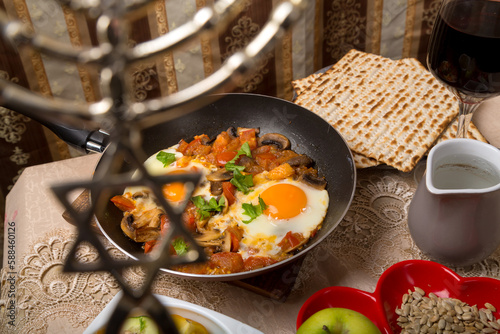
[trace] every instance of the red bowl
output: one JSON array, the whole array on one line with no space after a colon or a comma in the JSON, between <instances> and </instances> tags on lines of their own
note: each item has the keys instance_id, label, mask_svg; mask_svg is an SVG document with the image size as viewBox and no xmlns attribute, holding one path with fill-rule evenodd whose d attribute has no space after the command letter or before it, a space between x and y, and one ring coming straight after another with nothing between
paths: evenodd
<instances>
[{"instance_id":1,"label":"red bowl","mask_svg":"<svg viewBox=\"0 0 500 334\"><path fill-rule=\"evenodd\" d=\"M417 260L410 260L397 263L386 270L381 276L373 293L369 293L358 289L337 286L325 288L312 295L303 305L298 314L296 326L297 330L303 322L313 314L323 309L331 307L344 307L360 312L372 320L382 333L400 333L400 328L397 324L398 316L395 312L396 307L401 307L402 297L409 289L413 291L415 287L421 287L428 294L432 292L440 297L456 298L471 305L477 305L481 309L487 301L498 309L494 314L497 320L500 316L500 280L482 277L462 277L443 265L431 261Z\"/></svg>"}]
</instances>

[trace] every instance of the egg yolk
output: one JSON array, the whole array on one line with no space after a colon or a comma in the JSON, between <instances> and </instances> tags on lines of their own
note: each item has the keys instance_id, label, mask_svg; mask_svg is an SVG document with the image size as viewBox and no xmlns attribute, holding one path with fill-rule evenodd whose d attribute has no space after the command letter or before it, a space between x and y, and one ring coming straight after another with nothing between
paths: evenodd
<instances>
[{"instance_id":1,"label":"egg yolk","mask_svg":"<svg viewBox=\"0 0 500 334\"><path fill-rule=\"evenodd\" d=\"M162 188L163 196L168 200L172 202L179 202L185 199L186 192L184 183L180 182L172 182L174 183L165 184ZM184 170L177 170L169 173L167 174L184 174L187 172Z\"/></svg>"},{"instance_id":2,"label":"egg yolk","mask_svg":"<svg viewBox=\"0 0 500 334\"><path fill-rule=\"evenodd\" d=\"M185 188L183 183L181 182L176 182L168 184L167 184L163 186L163 194L166 199L172 202L178 202L183 200L185 196Z\"/></svg>"},{"instance_id":3,"label":"egg yolk","mask_svg":"<svg viewBox=\"0 0 500 334\"><path fill-rule=\"evenodd\" d=\"M261 195L262 200L266 203L267 207L264 211L265 214L273 218L280 219L288 219L297 216L305 209L307 202L307 198L305 192L295 185L285 183L281 183L272 186L265 190Z\"/></svg>"}]
</instances>

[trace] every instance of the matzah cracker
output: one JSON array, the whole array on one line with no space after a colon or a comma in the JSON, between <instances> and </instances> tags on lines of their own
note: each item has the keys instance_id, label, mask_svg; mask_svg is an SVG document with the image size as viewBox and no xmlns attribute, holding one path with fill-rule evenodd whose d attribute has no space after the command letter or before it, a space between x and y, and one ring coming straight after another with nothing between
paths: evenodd
<instances>
[{"instance_id":1,"label":"matzah cracker","mask_svg":"<svg viewBox=\"0 0 500 334\"><path fill-rule=\"evenodd\" d=\"M448 127L446 130L439 139L438 142L439 142L450 139L456 138L456 134L458 129L458 119L456 118ZM486 143L488 142L480 132L478 128L471 122L470 121L469 126L467 132L467 138L476 140L481 141Z\"/></svg>"},{"instance_id":2,"label":"matzah cracker","mask_svg":"<svg viewBox=\"0 0 500 334\"><path fill-rule=\"evenodd\" d=\"M312 83L307 89L297 96L296 103L316 113L327 121L342 134L352 151L359 153L380 163L384 163L405 172L410 171L438 138L458 112L458 103L454 96L442 85L416 60L406 59L396 61L372 54L351 50L336 64Z\"/></svg>"},{"instance_id":3,"label":"matzah cracker","mask_svg":"<svg viewBox=\"0 0 500 334\"><path fill-rule=\"evenodd\" d=\"M372 167L379 165L379 164L375 159L369 158L363 155L356 152L352 151L353 156L353 160L357 169L360 169Z\"/></svg>"},{"instance_id":4,"label":"matzah cracker","mask_svg":"<svg viewBox=\"0 0 500 334\"><path fill-rule=\"evenodd\" d=\"M320 75L321 77L321 73L315 73L303 78L292 81L292 86L296 94L298 95L303 91L305 91Z\"/></svg>"}]
</instances>

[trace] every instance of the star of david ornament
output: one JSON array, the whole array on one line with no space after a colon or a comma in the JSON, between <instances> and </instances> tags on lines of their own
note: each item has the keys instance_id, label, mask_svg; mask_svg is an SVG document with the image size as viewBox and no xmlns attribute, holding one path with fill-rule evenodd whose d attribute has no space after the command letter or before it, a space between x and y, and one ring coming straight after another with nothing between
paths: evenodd
<instances>
[{"instance_id":1,"label":"star of david ornament","mask_svg":"<svg viewBox=\"0 0 500 334\"><path fill-rule=\"evenodd\" d=\"M78 230L78 236L67 257L64 267L65 272L109 271L113 275L124 292L116 308L111 315L106 331L110 333L117 333L132 309L139 307L154 319L164 333L177 333L174 324L168 312L151 292L150 288L161 268L168 268L175 265L205 261L206 257L202 249L195 241L192 236L184 227L182 223L182 213L187 202L179 207L174 208L166 201L161 192L161 186L174 182L181 182L189 186L185 187L188 191L185 198L190 198L192 193L200 179L201 175L191 174L152 176L144 167L134 152L128 148L133 145L127 145L127 141L117 143L113 142L102 158L104 166L109 172L109 165L120 166L126 156L132 168L144 175L136 180L131 180L129 173L121 174L99 173L90 181L68 183L51 187L53 191L62 204L66 207ZM109 201L110 195L118 192L127 186L144 186L150 188L169 218L172 227L162 239L160 245L153 253L141 256L138 260L131 259L119 260L111 258L98 236L92 231L90 223L95 212L103 209L102 203ZM75 189L88 189L92 195L94 204L82 212L76 212L67 196ZM96 262L82 263L76 260L75 256L80 243L89 243L97 250L100 257ZM124 278L123 273L126 268L139 266L145 269L146 274L141 285L137 290L130 286ZM169 251L174 236L181 237L193 247L184 255L174 257Z\"/></svg>"}]
</instances>

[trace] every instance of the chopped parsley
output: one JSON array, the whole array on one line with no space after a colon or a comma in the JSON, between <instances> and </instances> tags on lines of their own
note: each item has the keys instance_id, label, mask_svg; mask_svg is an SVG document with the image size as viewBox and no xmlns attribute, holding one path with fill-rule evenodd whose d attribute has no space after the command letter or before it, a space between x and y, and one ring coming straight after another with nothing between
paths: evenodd
<instances>
[{"instance_id":1,"label":"chopped parsley","mask_svg":"<svg viewBox=\"0 0 500 334\"><path fill-rule=\"evenodd\" d=\"M228 164L234 164L238 158L242 155L246 155L247 157L252 158L250 146L249 146L248 142L245 142L240 148L237 152L236 156L230 161L229 160Z\"/></svg>"},{"instance_id":2,"label":"chopped parsley","mask_svg":"<svg viewBox=\"0 0 500 334\"><path fill-rule=\"evenodd\" d=\"M172 241L172 245L174 249L176 252L176 254L180 256L186 254L188 250L188 246L184 240L180 237L177 238Z\"/></svg>"},{"instance_id":3,"label":"chopped parsley","mask_svg":"<svg viewBox=\"0 0 500 334\"><path fill-rule=\"evenodd\" d=\"M258 198L260 203L256 205L252 205L251 203L244 203L243 202L242 207L244 210L244 214L250 217L250 219L245 221L241 221L246 224L247 224L251 222L263 213L263 211L268 207L260 196Z\"/></svg>"},{"instance_id":4,"label":"chopped parsley","mask_svg":"<svg viewBox=\"0 0 500 334\"><path fill-rule=\"evenodd\" d=\"M176 160L175 155L174 153L164 152L165 151L161 151L156 155L156 159L161 162L163 163L163 167L165 167L171 164Z\"/></svg>"},{"instance_id":5,"label":"chopped parsley","mask_svg":"<svg viewBox=\"0 0 500 334\"><path fill-rule=\"evenodd\" d=\"M248 189L253 186L253 178L251 174L245 175L240 172L237 170L233 172L233 177L230 181L237 189L245 194L247 194L252 190Z\"/></svg>"},{"instance_id":6,"label":"chopped parsley","mask_svg":"<svg viewBox=\"0 0 500 334\"><path fill-rule=\"evenodd\" d=\"M248 142L245 142L238 151L235 157L225 165L226 171L233 171L233 177L230 181L237 189L245 194L249 194L250 190L249 188L253 186L253 180L252 175L245 175L240 172L244 171L245 167L243 166L236 165L236 161L240 156L245 155L250 158L252 158L251 151Z\"/></svg>"},{"instance_id":7,"label":"chopped parsley","mask_svg":"<svg viewBox=\"0 0 500 334\"><path fill-rule=\"evenodd\" d=\"M218 202L215 197L210 198L208 202L201 196L196 196L191 198L191 200L198 209L197 211L201 219L203 220L209 217L212 212L218 212L222 211L222 210L225 205L225 201L224 197L221 197Z\"/></svg>"}]
</instances>

